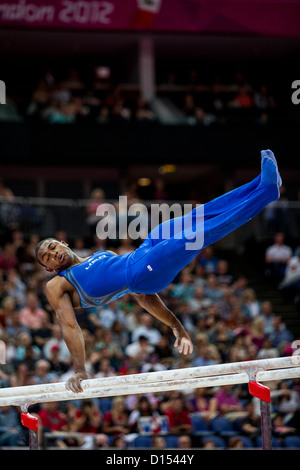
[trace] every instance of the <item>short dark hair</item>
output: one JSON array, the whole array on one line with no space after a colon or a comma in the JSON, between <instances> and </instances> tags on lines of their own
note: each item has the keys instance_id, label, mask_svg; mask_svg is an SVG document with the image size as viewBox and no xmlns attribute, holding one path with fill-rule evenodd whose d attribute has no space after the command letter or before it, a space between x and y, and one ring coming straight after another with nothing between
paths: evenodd
<instances>
[{"instance_id":1,"label":"short dark hair","mask_svg":"<svg viewBox=\"0 0 300 470\"><path fill-rule=\"evenodd\" d=\"M38 256L37 257L38 253L38 252L40 248L45 241L51 240L58 241L58 240L52 237L48 237L38 242L35 248L35 256L37 260L39 263L40 264L45 267L45 265L39 261Z\"/></svg>"}]
</instances>

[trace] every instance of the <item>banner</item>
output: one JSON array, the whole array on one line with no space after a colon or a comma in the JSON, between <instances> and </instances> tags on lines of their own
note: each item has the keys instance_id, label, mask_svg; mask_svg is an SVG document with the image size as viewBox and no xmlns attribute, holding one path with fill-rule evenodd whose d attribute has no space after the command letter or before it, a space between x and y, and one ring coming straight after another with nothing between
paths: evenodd
<instances>
[{"instance_id":1,"label":"banner","mask_svg":"<svg viewBox=\"0 0 300 470\"><path fill-rule=\"evenodd\" d=\"M154 32L164 32L218 34L222 33L259 35L300 36L300 0L0 0L0 27L5 28L52 29L58 30L77 29L107 31L133 31L148 30Z\"/></svg>"}]
</instances>

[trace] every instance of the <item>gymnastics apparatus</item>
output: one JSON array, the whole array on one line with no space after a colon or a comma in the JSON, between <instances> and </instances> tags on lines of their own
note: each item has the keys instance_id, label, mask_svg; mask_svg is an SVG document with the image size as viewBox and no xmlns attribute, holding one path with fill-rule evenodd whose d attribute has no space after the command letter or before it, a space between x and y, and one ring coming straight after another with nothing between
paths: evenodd
<instances>
[{"instance_id":1,"label":"gymnastics apparatus","mask_svg":"<svg viewBox=\"0 0 300 470\"><path fill-rule=\"evenodd\" d=\"M21 420L23 425L29 429L29 449L38 450L38 418L28 413L28 408L31 404L79 399L107 397L135 394L152 393L193 388L212 387L248 383L249 393L260 400L261 420L262 448L269 451L272 447L271 420L270 416L271 402L271 393L268 387L259 383L277 380L291 379L300 377L300 355L262 360L257 360L215 365L136 374L124 376L116 376L86 380L82 381L83 392L77 393L67 390L63 382L38 385L14 387L0 389L0 406L17 406L21 408Z\"/></svg>"}]
</instances>

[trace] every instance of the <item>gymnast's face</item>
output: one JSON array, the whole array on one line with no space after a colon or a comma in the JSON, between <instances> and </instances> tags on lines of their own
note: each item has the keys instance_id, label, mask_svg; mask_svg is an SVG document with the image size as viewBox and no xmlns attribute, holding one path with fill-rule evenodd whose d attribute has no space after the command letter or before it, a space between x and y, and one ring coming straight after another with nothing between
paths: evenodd
<instances>
[{"instance_id":1,"label":"gymnast's face","mask_svg":"<svg viewBox=\"0 0 300 470\"><path fill-rule=\"evenodd\" d=\"M51 272L54 271L58 271L58 272L71 266L74 260L74 254L66 242L62 241L60 242L54 239L48 239L43 242L38 251L37 256L38 261L44 266L45 266L47 271Z\"/></svg>"}]
</instances>

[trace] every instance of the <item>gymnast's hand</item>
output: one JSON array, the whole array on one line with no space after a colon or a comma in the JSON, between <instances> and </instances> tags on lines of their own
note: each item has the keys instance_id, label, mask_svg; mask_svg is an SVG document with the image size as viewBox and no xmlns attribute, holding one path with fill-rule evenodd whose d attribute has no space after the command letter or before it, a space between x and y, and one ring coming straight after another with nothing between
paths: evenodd
<instances>
[{"instance_id":1,"label":"gymnast's hand","mask_svg":"<svg viewBox=\"0 0 300 470\"><path fill-rule=\"evenodd\" d=\"M174 346L178 348L180 353L187 354L191 354L193 351L193 345L190 338L188 334L182 326L174 328L173 327L173 332L176 338L176 340L174 344Z\"/></svg>"},{"instance_id":2,"label":"gymnast's hand","mask_svg":"<svg viewBox=\"0 0 300 470\"><path fill-rule=\"evenodd\" d=\"M66 383L66 387L68 391L69 390L75 393L83 392L82 385L81 387L81 382L82 380L86 380L89 378L86 372L82 371L84 372L79 372L75 373Z\"/></svg>"}]
</instances>

